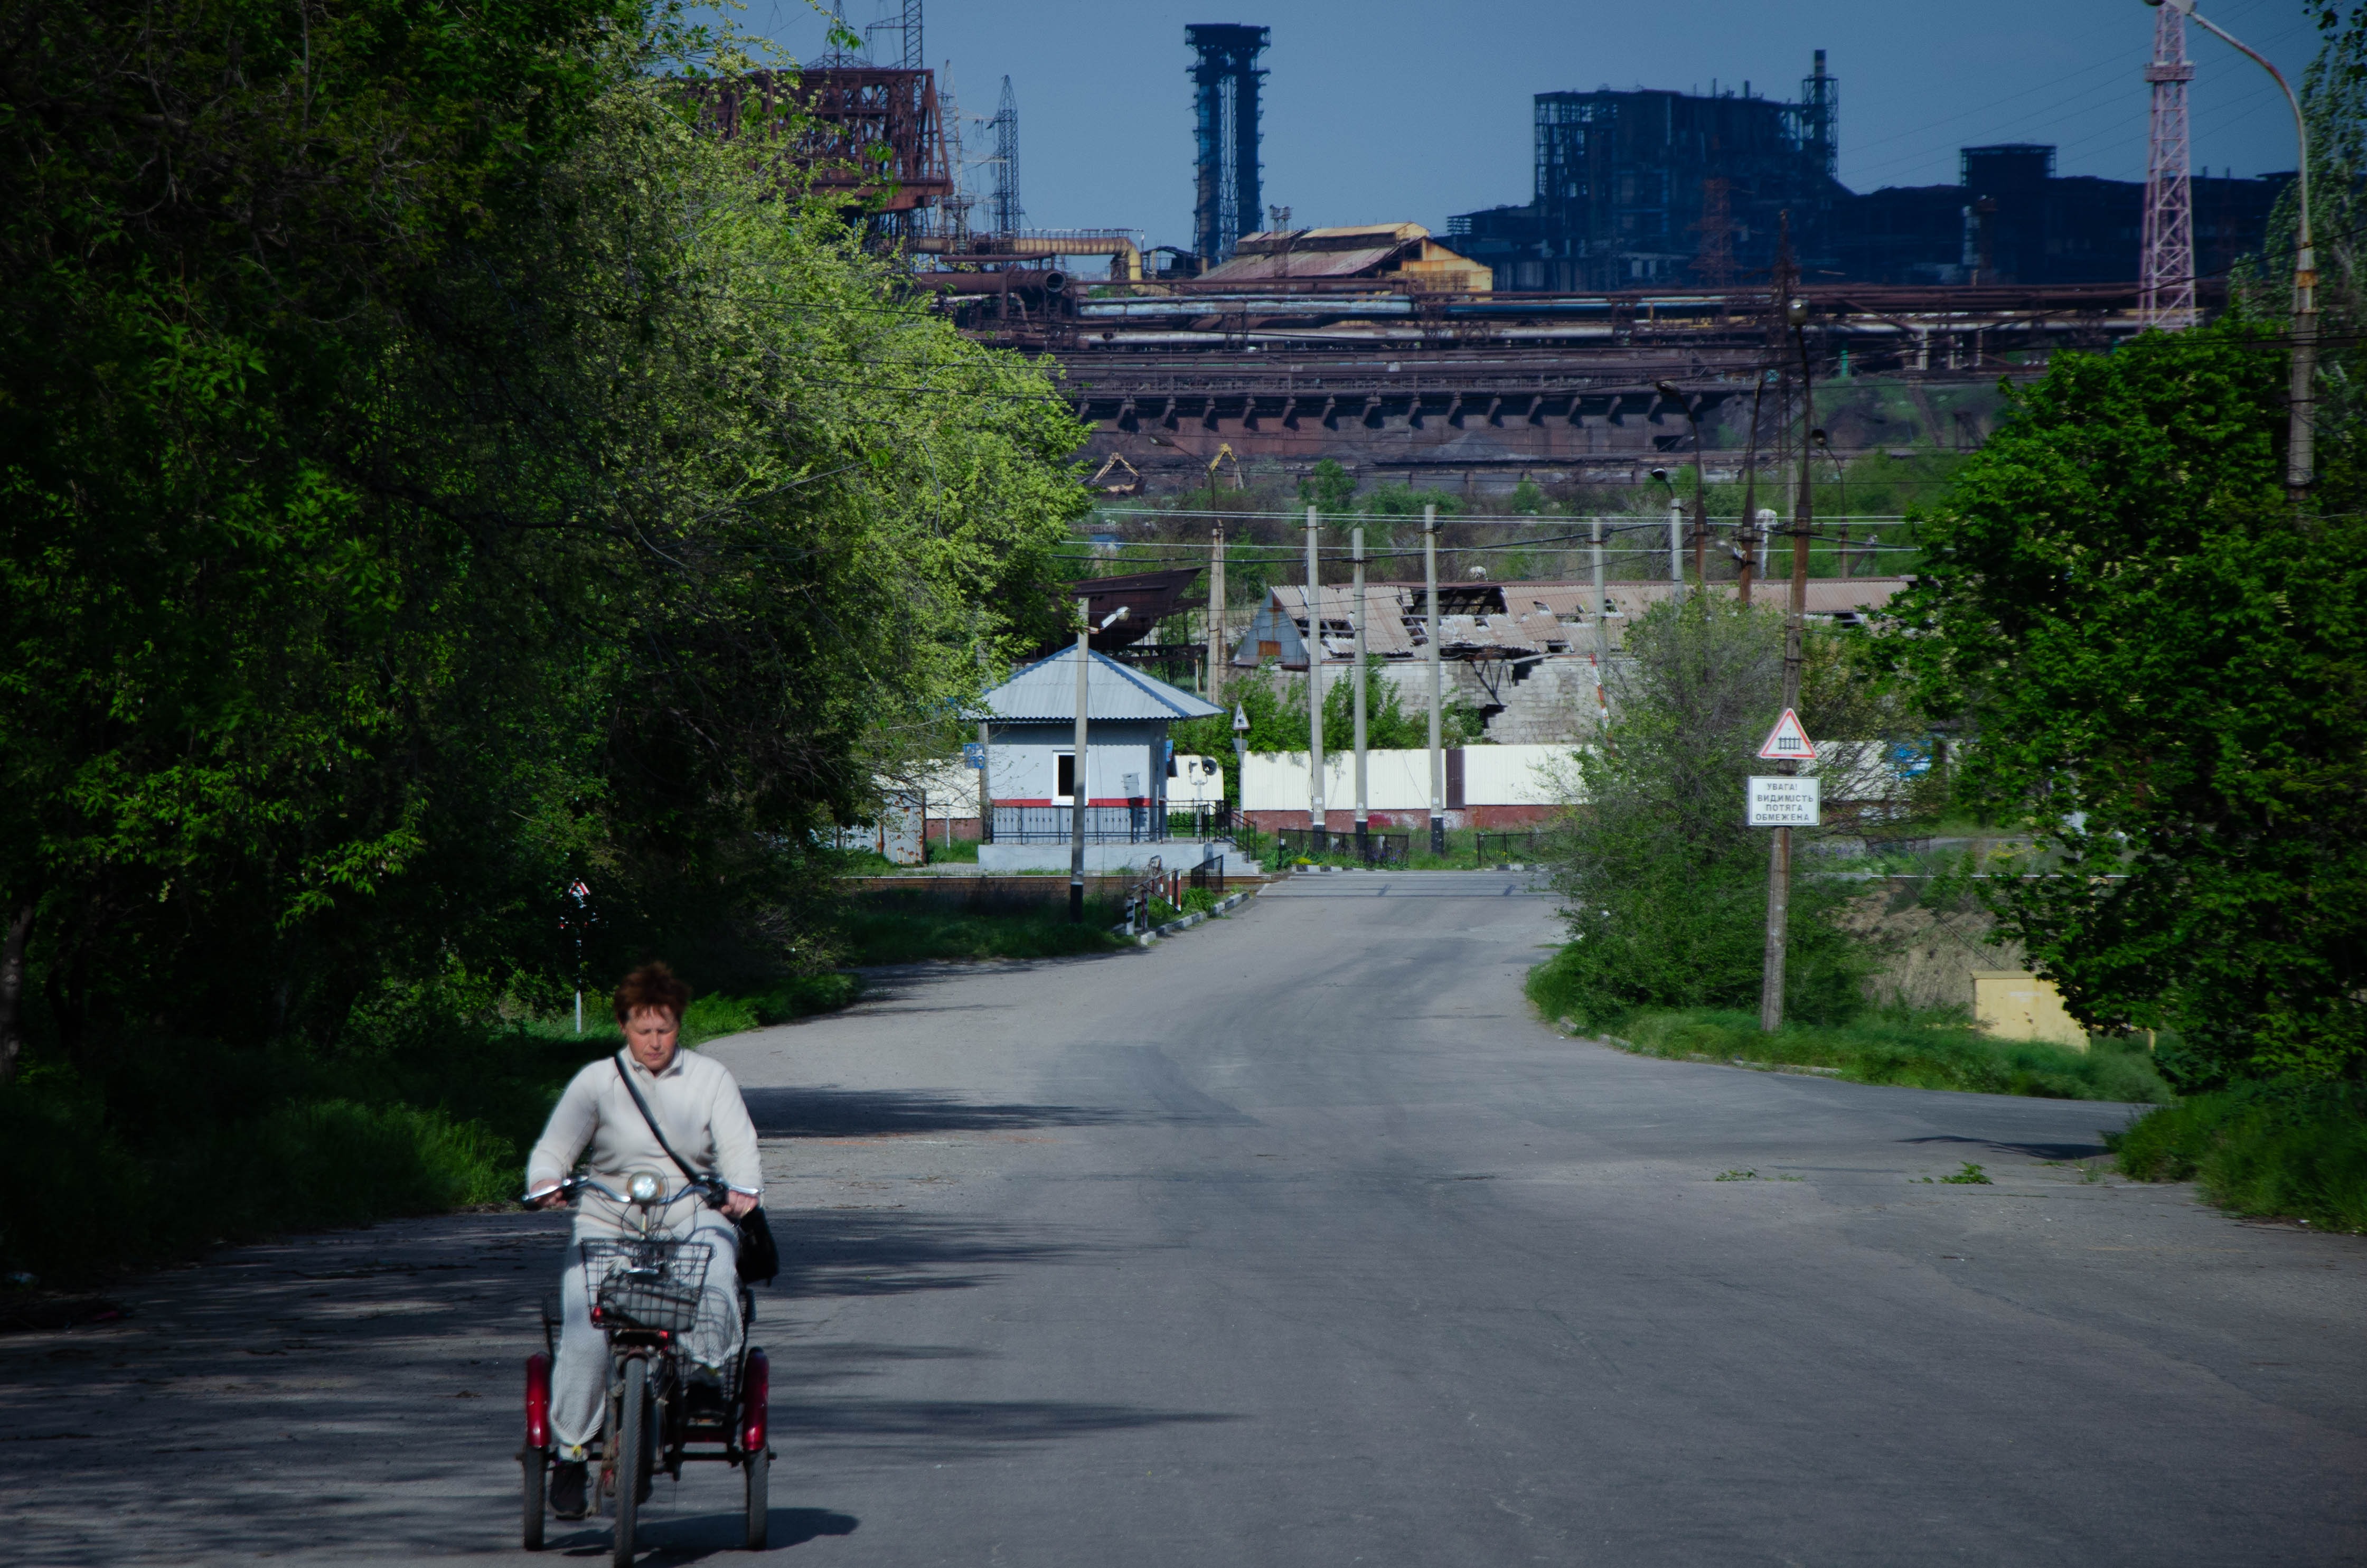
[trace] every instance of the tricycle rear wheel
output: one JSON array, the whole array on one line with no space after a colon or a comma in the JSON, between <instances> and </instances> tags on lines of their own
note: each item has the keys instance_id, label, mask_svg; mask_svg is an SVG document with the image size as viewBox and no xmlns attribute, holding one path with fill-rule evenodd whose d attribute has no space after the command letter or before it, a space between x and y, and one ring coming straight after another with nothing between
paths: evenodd
<instances>
[{"instance_id":1,"label":"tricycle rear wheel","mask_svg":"<svg viewBox=\"0 0 2367 1568\"><path fill-rule=\"evenodd\" d=\"M743 1459L745 1487L745 1548L750 1551L761 1551L766 1546L769 1517L768 1484L769 1453L761 1447Z\"/></svg>"},{"instance_id":2,"label":"tricycle rear wheel","mask_svg":"<svg viewBox=\"0 0 2367 1568\"><path fill-rule=\"evenodd\" d=\"M527 1449L519 1455L522 1470L522 1540L524 1548L530 1551L541 1550L545 1543L546 1497L548 1454L542 1449Z\"/></svg>"}]
</instances>

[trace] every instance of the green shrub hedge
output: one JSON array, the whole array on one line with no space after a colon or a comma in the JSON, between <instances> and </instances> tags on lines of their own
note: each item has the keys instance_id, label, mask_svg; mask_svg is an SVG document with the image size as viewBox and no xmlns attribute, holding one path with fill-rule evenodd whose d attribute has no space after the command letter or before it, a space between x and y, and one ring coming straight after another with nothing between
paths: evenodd
<instances>
[{"instance_id":1,"label":"green shrub hedge","mask_svg":"<svg viewBox=\"0 0 2367 1568\"><path fill-rule=\"evenodd\" d=\"M2367 1085L2279 1081L2250 1084L2191 1096L2146 1116L2111 1142L2122 1174L2149 1181L2196 1179L2211 1200L2238 1213L2301 1219L2324 1228L2367 1232Z\"/></svg>"}]
</instances>

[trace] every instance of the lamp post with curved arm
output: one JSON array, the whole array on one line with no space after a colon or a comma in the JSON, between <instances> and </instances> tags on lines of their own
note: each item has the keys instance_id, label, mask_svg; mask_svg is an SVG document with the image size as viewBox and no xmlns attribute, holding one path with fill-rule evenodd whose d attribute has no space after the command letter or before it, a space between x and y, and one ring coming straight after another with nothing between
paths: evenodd
<instances>
[{"instance_id":1,"label":"lamp post with curved arm","mask_svg":"<svg viewBox=\"0 0 2367 1568\"><path fill-rule=\"evenodd\" d=\"M2314 388L2316 340L2316 273L2309 197L2310 157L2306 122L2297 98L2282 73L2268 60L2198 12L2195 0L2146 0L2149 6L2168 6L2256 62L2268 72L2283 94L2295 121L2298 148L2298 242L2293 280L2288 456L2286 484L2291 500L2300 504L2314 482Z\"/></svg>"}]
</instances>

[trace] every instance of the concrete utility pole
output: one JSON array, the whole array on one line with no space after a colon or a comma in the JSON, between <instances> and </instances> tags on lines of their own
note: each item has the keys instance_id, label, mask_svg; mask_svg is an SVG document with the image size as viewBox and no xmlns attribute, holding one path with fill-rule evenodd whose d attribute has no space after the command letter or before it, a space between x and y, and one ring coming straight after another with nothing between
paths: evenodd
<instances>
[{"instance_id":1,"label":"concrete utility pole","mask_svg":"<svg viewBox=\"0 0 2367 1568\"><path fill-rule=\"evenodd\" d=\"M1791 528L1793 546L1792 577L1786 615L1783 682L1783 709L1797 710L1804 661L1805 611L1813 511L1813 476L1806 431L1813 426L1813 394L1805 335L1807 301L1795 297L1783 306L1797 343L1800 358L1803 432L1795 512ZM1783 1022L1792 846L1790 827L1776 827L1771 855L1761 1016L1762 1032L1775 1032ZM1781 774L1796 774L1797 763L1787 758L1776 763Z\"/></svg>"},{"instance_id":2,"label":"concrete utility pole","mask_svg":"<svg viewBox=\"0 0 2367 1568\"><path fill-rule=\"evenodd\" d=\"M980 841L987 844L992 842L992 821L993 801L991 781L991 723L983 717L979 725L980 767L978 796L980 817Z\"/></svg>"},{"instance_id":3,"label":"concrete utility pole","mask_svg":"<svg viewBox=\"0 0 2367 1568\"><path fill-rule=\"evenodd\" d=\"M1669 531L1669 561L1670 581L1681 588L1683 582L1682 548L1686 509L1683 500L1672 488L1670 503L1668 524Z\"/></svg>"},{"instance_id":4,"label":"concrete utility pole","mask_svg":"<svg viewBox=\"0 0 2367 1568\"><path fill-rule=\"evenodd\" d=\"M2147 0L2148 5L2168 5L2267 70L2284 96L2295 121L2298 147L2298 216L2297 250L2293 281L2292 337L2289 391L2289 441L2286 483L2290 499L2297 508L2305 503L2314 483L2314 387L2317 336L2315 301L2316 272L2310 202L2310 154L2305 117L2289 85L2273 64L2198 12L2195 0Z\"/></svg>"},{"instance_id":5,"label":"concrete utility pole","mask_svg":"<svg viewBox=\"0 0 2367 1568\"><path fill-rule=\"evenodd\" d=\"M1426 505L1424 514L1425 602L1429 674L1428 739L1430 756L1431 805L1429 818L1431 852L1443 857L1445 851L1442 721L1442 668L1440 641L1441 632L1436 552L1437 524L1435 505Z\"/></svg>"},{"instance_id":6,"label":"concrete utility pole","mask_svg":"<svg viewBox=\"0 0 2367 1568\"><path fill-rule=\"evenodd\" d=\"M1364 529L1360 526L1353 530L1353 773L1354 793L1353 825L1356 851L1360 863L1369 863L1367 761L1366 653Z\"/></svg>"},{"instance_id":7,"label":"concrete utility pole","mask_svg":"<svg viewBox=\"0 0 2367 1568\"><path fill-rule=\"evenodd\" d=\"M1326 830L1322 682L1323 634L1320 598L1318 509L1311 506L1307 508L1307 596L1308 613L1308 632L1307 640L1308 710L1310 742L1310 843L1320 848Z\"/></svg>"},{"instance_id":8,"label":"concrete utility pole","mask_svg":"<svg viewBox=\"0 0 2367 1568\"><path fill-rule=\"evenodd\" d=\"M1083 920L1088 764L1088 679L1091 657L1089 642L1092 627L1089 599L1081 598L1075 699L1071 795L1072 800L1070 910L1072 924Z\"/></svg>"},{"instance_id":9,"label":"concrete utility pole","mask_svg":"<svg viewBox=\"0 0 2367 1568\"><path fill-rule=\"evenodd\" d=\"M1699 396L1689 396L1670 381L1656 381L1655 390L1663 399L1678 405L1685 414L1692 431L1695 477L1693 514L1693 549L1695 583L1705 589L1707 583L1707 520L1705 493L1705 465L1698 411Z\"/></svg>"},{"instance_id":10,"label":"concrete utility pole","mask_svg":"<svg viewBox=\"0 0 2367 1568\"><path fill-rule=\"evenodd\" d=\"M1225 642L1226 581L1225 540L1223 528L1220 522L1213 527L1207 614L1207 671L1204 695L1212 703L1221 703L1221 679L1226 659Z\"/></svg>"},{"instance_id":11,"label":"concrete utility pole","mask_svg":"<svg viewBox=\"0 0 2367 1568\"><path fill-rule=\"evenodd\" d=\"M1593 600L1591 618L1596 637L1594 682L1598 701L1598 731L1607 728L1607 703L1606 682L1609 650L1606 619L1607 594L1602 519L1598 517L1591 519L1591 546Z\"/></svg>"}]
</instances>

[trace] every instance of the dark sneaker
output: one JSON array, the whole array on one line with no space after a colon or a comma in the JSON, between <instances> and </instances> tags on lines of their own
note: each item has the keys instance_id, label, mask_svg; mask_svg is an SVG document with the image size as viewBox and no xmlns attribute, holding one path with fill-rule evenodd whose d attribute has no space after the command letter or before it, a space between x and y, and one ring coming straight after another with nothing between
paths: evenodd
<instances>
[{"instance_id":1,"label":"dark sneaker","mask_svg":"<svg viewBox=\"0 0 2367 1568\"><path fill-rule=\"evenodd\" d=\"M719 1384L704 1379L694 1379L686 1386L684 1414L688 1424L694 1426L719 1426L728 1422L730 1411Z\"/></svg>"},{"instance_id":2,"label":"dark sneaker","mask_svg":"<svg viewBox=\"0 0 2367 1568\"><path fill-rule=\"evenodd\" d=\"M571 1520L583 1517L587 1510L587 1466L585 1462L559 1460L552 1467L549 1489L550 1508L555 1517Z\"/></svg>"}]
</instances>

